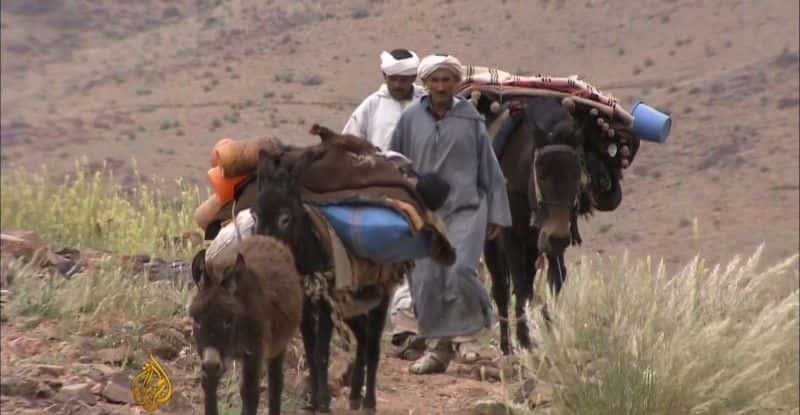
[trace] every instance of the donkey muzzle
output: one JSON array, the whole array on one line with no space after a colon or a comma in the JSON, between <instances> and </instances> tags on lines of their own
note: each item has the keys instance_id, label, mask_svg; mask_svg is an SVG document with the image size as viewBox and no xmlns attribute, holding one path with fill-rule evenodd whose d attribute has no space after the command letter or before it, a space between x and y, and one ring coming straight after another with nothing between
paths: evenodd
<instances>
[{"instance_id":1,"label":"donkey muzzle","mask_svg":"<svg viewBox=\"0 0 800 415\"><path fill-rule=\"evenodd\" d=\"M221 356L219 352L216 348L208 347L203 350L202 359L202 370L208 374L216 374L221 372L222 368L222 361Z\"/></svg>"}]
</instances>

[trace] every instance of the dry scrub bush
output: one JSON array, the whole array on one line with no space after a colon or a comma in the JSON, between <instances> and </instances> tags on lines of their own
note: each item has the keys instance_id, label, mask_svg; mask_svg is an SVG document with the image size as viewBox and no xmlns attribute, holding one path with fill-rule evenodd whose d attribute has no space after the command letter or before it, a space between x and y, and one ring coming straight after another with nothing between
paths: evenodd
<instances>
[{"instance_id":1,"label":"dry scrub bush","mask_svg":"<svg viewBox=\"0 0 800 415\"><path fill-rule=\"evenodd\" d=\"M763 245L747 261L735 256L727 266L707 267L698 257L674 275L667 274L663 262L656 264L649 258L636 262L628 258L584 259L572 269L566 286L557 299L545 298L552 320L552 329L548 331L540 312L531 312L540 348L525 358L530 370L540 381L554 384L557 390L553 410L565 414L745 414L798 413L798 289L776 295L773 286L794 277L794 288L798 277L798 255L762 270L758 265Z\"/></svg>"}]
</instances>

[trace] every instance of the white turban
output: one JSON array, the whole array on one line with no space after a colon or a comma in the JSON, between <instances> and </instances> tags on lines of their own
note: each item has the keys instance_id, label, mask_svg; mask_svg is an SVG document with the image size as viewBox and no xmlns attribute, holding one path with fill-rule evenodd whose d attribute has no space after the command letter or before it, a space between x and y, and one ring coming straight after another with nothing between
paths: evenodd
<instances>
[{"instance_id":1,"label":"white turban","mask_svg":"<svg viewBox=\"0 0 800 415\"><path fill-rule=\"evenodd\" d=\"M419 70L419 75L422 80L424 80L435 71L439 69L446 69L452 72L460 80L462 75L461 68L461 64L459 60L453 56L447 55L448 56L436 55L428 55L420 61Z\"/></svg>"},{"instance_id":2,"label":"white turban","mask_svg":"<svg viewBox=\"0 0 800 415\"><path fill-rule=\"evenodd\" d=\"M388 76L396 75L405 76L416 76L419 63L419 57L412 51L408 51L412 56L408 58L398 60L393 57L389 52L383 51L380 56L381 60L381 70Z\"/></svg>"}]
</instances>

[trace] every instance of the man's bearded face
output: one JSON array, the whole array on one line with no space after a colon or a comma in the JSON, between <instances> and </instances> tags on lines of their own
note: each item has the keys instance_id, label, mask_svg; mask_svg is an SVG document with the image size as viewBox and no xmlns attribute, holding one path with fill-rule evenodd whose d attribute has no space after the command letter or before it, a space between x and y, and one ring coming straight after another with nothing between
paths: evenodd
<instances>
[{"instance_id":1,"label":"man's bearded face","mask_svg":"<svg viewBox=\"0 0 800 415\"><path fill-rule=\"evenodd\" d=\"M410 76L396 75L383 75L390 94L394 99L401 101L411 99L414 91L413 84L416 79L415 75Z\"/></svg>"},{"instance_id":2,"label":"man's bearded face","mask_svg":"<svg viewBox=\"0 0 800 415\"><path fill-rule=\"evenodd\" d=\"M446 69L437 69L424 80L424 84L428 91L432 102L438 104L446 103L452 100L454 93L459 81L453 72Z\"/></svg>"}]
</instances>

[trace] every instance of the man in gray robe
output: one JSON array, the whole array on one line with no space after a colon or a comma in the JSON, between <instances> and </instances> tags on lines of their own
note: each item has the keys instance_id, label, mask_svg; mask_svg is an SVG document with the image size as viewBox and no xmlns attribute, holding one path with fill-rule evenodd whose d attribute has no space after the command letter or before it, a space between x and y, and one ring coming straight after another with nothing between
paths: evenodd
<instances>
[{"instance_id":1,"label":"man in gray robe","mask_svg":"<svg viewBox=\"0 0 800 415\"><path fill-rule=\"evenodd\" d=\"M482 117L468 101L453 95L461 77L461 64L452 56L432 55L421 60L418 73L429 93L404 111L395 128L389 149L406 155L420 174L437 173L450 184L451 191L443 207L437 212L445 223L449 240L456 248L457 262L447 268L428 259L417 261L409 279L414 311L420 335L428 340L428 351L410 367L410 372L418 374L444 372L454 354L452 340L472 335L491 326L491 301L477 270L485 239L497 237L500 227L511 226L511 218L504 176L490 143Z\"/></svg>"}]
</instances>

